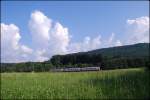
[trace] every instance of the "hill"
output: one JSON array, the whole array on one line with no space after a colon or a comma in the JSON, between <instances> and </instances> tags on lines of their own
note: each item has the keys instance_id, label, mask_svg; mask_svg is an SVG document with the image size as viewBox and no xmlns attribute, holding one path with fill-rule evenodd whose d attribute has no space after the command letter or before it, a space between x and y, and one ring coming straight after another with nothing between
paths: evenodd
<instances>
[{"instance_id":1,"label":"hill","mask_svg":"<svg viewBox=\"0 0 150 100\"><path fill-rule=\"evenodd\" d=\"M96 66L100 66L104 69L122 68L135 67L147 66L149 63L149 43L138 43L140 44L128 45L115 47L105 48L94 50L86 52L82 52L69 54L63 55L56 55L52 57L49 61L53 63L52 64L59 67L60 65L63 66L63 65L69 67L71 66L76 67Z\"/></svg>"},{"instance_id":2,"label":"hill","mask_svg":"<svg viewBox=\"0 0 150 100\"><path fill-rule=\"evenodd\" d=\"M118 57L116 56L120 57L118 56L123 57L132 57L130 58L135 57L145 57L149 56L149 47L150 43L137 43L139 44L128 45L120 46L105 48L98 49L85 52L81 52L69 54L64 55L61 56L73 55L87 54L91 55L100 54L103 56L112 57ZM56 56L60 56L62 55L54 55Z\"/></svg>"},{"instance_id":3,"label":"hill","mask_svg":"<svg viewBox=\"0 0 150 100\"><path fill-rule=\"evenodd\" d=\"M1 63L1 72L29 72L34 71L39 72L50 71L51 69L69 67L88 67L99 66L104 70L112 69L129 68L142 67L146 67L150 66L149 57L149 43L138 43L140 44L129 45L116 47L106 48L99 49L86 52L82 52L64 55L57 55L53 56L50 60L43 62L33 62L15 63Z\"/></svg>"},{"instance_id":4,"label":"hill","mask_svg":"<svg viewBox=\"0 0 150 100\"><path fill-rule=\"evenodd\" d=\"M139 44L129 45L122 46L107 48L99 49L87 52L85 53L92 54L102 54L104 56L108 56L112 57L116 56L129 57L145 57L149 55L149 45L150 43L137 43Z\"/></svg>"}]
</instances>

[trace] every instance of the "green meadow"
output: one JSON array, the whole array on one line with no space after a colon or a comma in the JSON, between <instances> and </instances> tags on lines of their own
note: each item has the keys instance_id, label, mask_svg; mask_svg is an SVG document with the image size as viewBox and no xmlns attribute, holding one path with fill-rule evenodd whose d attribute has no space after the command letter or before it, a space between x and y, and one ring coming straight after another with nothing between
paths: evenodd
<instances>
[{"instance_id":1,"label":"green meadow","mask_svg":"<svg viewBox=\"0 0 150 100\"><path fill-rule=\"evenodd\" d=\"M131 69L127 69L109 70L105 71L83 72L51 72L33 73L35 72L29 73L1 73L1 99L123 99L121 98L128 99L145 99L150 97L149 92L150 94L150 88L149 71L147 71L143 68L135 68Z\"/></svg>"}]
</instances>

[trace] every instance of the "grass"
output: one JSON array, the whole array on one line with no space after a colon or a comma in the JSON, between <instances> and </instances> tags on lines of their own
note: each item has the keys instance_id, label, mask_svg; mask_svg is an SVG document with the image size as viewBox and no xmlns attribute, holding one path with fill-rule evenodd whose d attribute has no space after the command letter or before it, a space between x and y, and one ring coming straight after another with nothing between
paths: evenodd
<instances>
[{"instance_id":1,"label":"grass","mask_svg":"<svg viewBox=\"0 0 150 100\"><path fill-rule=\"evenodd\" d=\"M42 73L2 73L1 76L1 99L111 99L123 99L121 98L128 99L145 99L150 97L149 92L150 94L150 88L149 71L145 71L144 69L136 68L134 69L129 69L111 70L107 71L91 72L66 72L52 73L48 72Z\"/></svg>"}]
</instances>

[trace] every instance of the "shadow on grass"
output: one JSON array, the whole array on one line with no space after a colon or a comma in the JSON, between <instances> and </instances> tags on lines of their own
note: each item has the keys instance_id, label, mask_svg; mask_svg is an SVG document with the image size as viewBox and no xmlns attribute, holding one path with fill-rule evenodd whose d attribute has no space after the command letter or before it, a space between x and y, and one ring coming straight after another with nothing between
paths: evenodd
<instances>
[{"instance_id":1,"label":"shadow on grass","mask_svg":"<svg viewBox=\"0 0 150 100\"><path fill-rule=\"evenodd\" d=\"M118 99L146 99L150 98L150 86L149 71L141 70L137 71L131 71L121 72L117 74L118 73L107 73L102 77L98 76L95 78L91 78L87 80L83 80L85 84L87 84L94 87L96 90L97 95L96 93L97 98L101 98Z\"/></svg>"}]
</instances>

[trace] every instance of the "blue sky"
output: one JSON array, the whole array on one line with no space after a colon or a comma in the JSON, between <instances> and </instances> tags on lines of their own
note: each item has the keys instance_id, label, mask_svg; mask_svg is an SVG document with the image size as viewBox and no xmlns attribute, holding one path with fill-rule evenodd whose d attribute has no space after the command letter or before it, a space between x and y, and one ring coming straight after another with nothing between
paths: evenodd
<instances>
[{"instance_id":1,"label":"blue sky","mask_svg":"<svg viewBox=\"0 0 150 100\"><path fill-rule=\"evenodd\" d=\"M4 23L8 25L12 23L19 27L21 37L20 42L23 44L27 45L32 48L33 45L30 43L32 42L31 33L29 29L29 22L31 14L32 13L36 10L37 10L41 12L50 19L51 19L55 22L60 22L63 27L67 27L69 31L69 34L73 37L69 40L72 42L80 42L87 36L91 38L97 37L100 34L103 40L106 40L111 36L112 32L115 33L115 38L117 38L123 42L125 42L128 37L126 34L127 30L126 29L126 21L129 19L134 19L139 18L143 16L149 16L149 6L148 1L95 1L44 1L2 1L1 6L1 23ZM100 48L104 46L99 47Z\"/></svg>"},{"instance_id":2,"label":"blue sky","mask_svg":"<svg viewBox=\"0 0 150 100\"><path fill-rule=\"evenodd\" d=\"M113 32L115 32L119 38L123 38L122 35L123 35L125 26L126 20L143 16L147 16L149 15L148 11L148 7L149 7L147 2L127 1L111 1L103 2L105 1L96 2L98 1L93 2L89 1L90 2L78 1L70 1L72 2L64 1L62 2L58 1L56 2L52 1L48 2L46 1L42 2L28 1L30 2L20 1L22 2L17 1L13 2L9 1L5 2L2 2L2 13L1 17L2 17L1 21L8 24L13 23L14 23L20 28L21 34L24 37L22 41L23 42L27 44L31 44L28 42L31 42L30 33L28 27L28 22L30 18L30 14L35 10L39 10L43 12L44 14L50 18L63 24L64 26L69 28L69 31L72 36L73 34L73 40L71 41L81 41L83 37L88 36L94 37L100 34L105 38L106 38Z\"/></svg>"}]
</instances>

